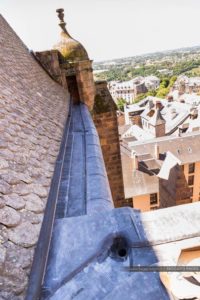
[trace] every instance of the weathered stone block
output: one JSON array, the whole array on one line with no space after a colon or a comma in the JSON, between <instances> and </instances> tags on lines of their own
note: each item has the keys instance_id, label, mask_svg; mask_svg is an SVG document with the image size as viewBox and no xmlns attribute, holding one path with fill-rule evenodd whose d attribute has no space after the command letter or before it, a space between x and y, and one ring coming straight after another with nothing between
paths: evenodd
<instances>
[{"instance_id":1,"label":"weathered stone block","mask_svg":"<svg viewBox=\"0 0 200 300\"><path fill-rule=\"evenodd\" d=\"M25 202L22 197L21 198L18 194L12 193L14 194L6 195L4 196L4 200L7 206L9 206L17 210L19 210L25 207Z\"/></svg>"},{"instance_id":2,"label":"weathered stone block","mask_svg":"<svg viewBox=\"0 0 200 300\"><path fill-rule=\"evenodd\" d=\"M8 232L8 236L9 240L16 244L21 246L23 247L27 247L27 248L35 245L37 241L39 232L38 231L38 227L35 226L37 225L34 225L27 221L22 223L18 226L12 229L9 229Z\"/></svg>"},{"instance_id":3,"label":"weathered stone block","mask_svg":"<svg viewBox=\"0 0 200 300\"><path fill-rule=\"evenodd\" d=\"M42 213L44 211L45 205L44 207L44 203L40 198L40 197L35 194L32 193L28 195L23 198L26 200L26 209L36 213Z\"/></svg>"},{"instance_id":4,"label":"weathered stone block","mask_svg":"<svg viewBox=\"0 0 200 300\"><path fill-rule=\"evenodd\" d=\"M7 206L6 206L0 209L0 223L7 226L7 227L11 227L16 226L20 223L20 217L19 213L15 212L17 211Z\"/></svg>"}]
</instances>

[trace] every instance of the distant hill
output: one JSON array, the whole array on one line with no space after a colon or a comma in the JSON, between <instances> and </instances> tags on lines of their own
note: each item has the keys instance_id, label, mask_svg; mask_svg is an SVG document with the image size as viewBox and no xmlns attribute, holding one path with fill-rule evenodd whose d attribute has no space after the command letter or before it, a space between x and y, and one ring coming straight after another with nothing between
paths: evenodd
<instances>
[{"instance_id":1,"label":"distant hill","mask_svg":"<svg viewBox=\"0 0 200 300\"><path fill-rule=\"evenodd\" d=\"M129 80L137 76L141 76L156 75L162 79L168 73L177 76L184 73L189 76L200 76L200 46L195 46L191 47L188 47L176 49L143 54L130 57L119 58L115 59L98 62L94 62L94 71L96 79L101 80L105 80L109 81L114 80L121 80L119 81ZM159 72L166 69L166 72Z\"/></svg>"},{"instance_id":2,"label":"distant hill","mask_svg":"<svg viewBox=\"0 0 200 300\"><path fill-rule=\"evenodd\" d=\"M180 48L167 50L154 52L150 53L140 54L142 55L137 55L129 57L118 58L107 60L100 61L98 62L94 62L94 65L110 64L114 62L117 64L122 62L135 60L142 59L153 58L158 57L162 57L174 55L179 54L188 53L195 53L199 52L200 54L200 45L196 45L198 46L186 47Z\"/></svg>"}]
</instances>

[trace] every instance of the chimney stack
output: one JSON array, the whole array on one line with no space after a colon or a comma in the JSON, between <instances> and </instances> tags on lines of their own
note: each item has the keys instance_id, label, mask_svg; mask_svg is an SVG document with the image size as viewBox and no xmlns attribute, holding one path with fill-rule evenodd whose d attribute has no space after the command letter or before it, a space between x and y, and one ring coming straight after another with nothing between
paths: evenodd
<instances>
[{"instance_id":1,"label":"chimney stack","mask_svg":"<svg viewBox=\"0 0 200 300\"><path fill-rule=\"evenodd\" d=\"M135 152L132 152L131 156L132 158L132 163L134 172L136 170L138 170L139 163L138 162L138 157Z\"/></svg>"},{"instance_id":2,"label":"chimney stack","mask_svg":"<svg viewBox=\"0 0 200 300\"><path fill-rule=\"evenodd\" d=\"M154 147L156 148L154 148L155 152L154 150L155 159L159 159L159 145L156 143Z\"/></svg>"},{"instance_id":3,"label":"chimney stack","mask_svg":"<svg viewBox=\"0 0 200 300\"><path fill-rule=\"evenodd\" d=\"M161 110L162 108L163 107L161 102L160 101L156 101L156 109L157 109Z\"/></svg>"},{"instance_id":4,"label":"chimney stack","mask_svg":"<svg viewBox=\"0 0 200 300\"><path fill-rule=\"evenodd\" d=\"M198 110L196 108L192 110L190 116L191 119L196 119L198 116Z\"/></svg>"},{"instance_id":5,"label":"chimney stack","mask_svg":"<svg viewBox=\"0 0 200 300\"><path fill-rule=\"evenodd\" d=\"M124 109L125 121L125 125L129 125L130 123L129 113L127 108L127 104L124 104Z\"/></svg>"}]
</instances>

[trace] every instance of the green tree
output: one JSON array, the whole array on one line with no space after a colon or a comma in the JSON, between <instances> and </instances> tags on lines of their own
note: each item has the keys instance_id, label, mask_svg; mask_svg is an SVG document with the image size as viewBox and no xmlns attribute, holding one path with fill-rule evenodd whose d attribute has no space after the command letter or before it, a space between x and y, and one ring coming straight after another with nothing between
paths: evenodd
<instances>
[{"instance_id":1,"label":"green tree","mask_svg":"<svg viewBox=\"0 0 200 300\"><path fill-rule=\"evenodd\" d=\"M156 95L156 96L160 98L165 98L168 93L169 93L170 89L169 87L163 88L162 87L160 88L159 89Z\"/></svg>"},{"instance_id":2,"label":"green tree","mask_svg":"<svg viewBox=\"0 0 200 300\"><path fill-rule=\"evenodd\" d=\"M169 78L164 78L161 80L160 87L158 87L162 89L163 88L167 88L168 87L170 82Z\"/></svg>"},{"instance_id":3,"label":"green tree","mask_svg":"<svg viewBox=\"0 0 200 300\"><path fill-rule=\"evenodd\" d=\"M119 110L124 111L124 106L126 103L126 101L122 98L121 98L117 100L117 105Z\"/></svg>"},{"instance_id":4,"label":"green tree","mask_svg":"<svg viewBox=\"0 0 200 300\"><path fill-rule=\"evenodd\" d=\"M169 87L172 87L177 79L177 76L172 76L170 79Z\"/></svg>"},{"instance_id":5,"label":"green tree","mask_svg":"<svg viewBox=\"0 0 200 300\"><path fill-rule=\"evenodd\" d=\"M154 90L150 91L149 91L146 93L139 94L134 100L134 103L136 103L142 100L148 96L156 96L156 91Z\"/></svg>"}]
</instances>

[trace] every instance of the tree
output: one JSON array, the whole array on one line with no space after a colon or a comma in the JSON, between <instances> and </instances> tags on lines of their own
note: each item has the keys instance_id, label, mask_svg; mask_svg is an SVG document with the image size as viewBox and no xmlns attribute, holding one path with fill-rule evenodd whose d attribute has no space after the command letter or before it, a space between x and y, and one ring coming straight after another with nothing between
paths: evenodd
<instances>
[{"instance_id":1,"label":"tree","mask_svg":"<svg viewBox=\"0 0 200 300\"><path fill-rule=\"evenodd\" d=\"M177 79L177 76L172 76L170 79L169 87L172 87Z\"/></svg>"},{"instance_id":2,"label":"tree","mask_svg":"<svg viewBox=\"0 0 200 300\"><path fill-rule=\"evenodd\" d=\"M126 103L126 101L122 98L121 98L117 100L117 105L119 110L124 111L124 106Z\"/></svg>"},{"instance_id":3,"label":"tree","mask_svg":"<svg viewBox=\"0 0 200 300\"><path fill-rule=\"evenodd\" d=\"M157 92L156 96L160 98L165 98L168 93L169 93L170 89L169 87L165 88L159 88L158 92Z\"/></svg>"},{"instance_id":4,"label":"tree","mask_svg":"<svg viewBox=\"0 0 200 300\"><path fill-rule=\"evenodd\" d=\"M148 93L142 93L137 96L134 100L134 103L136 103L140 101L149 96L156 96L156 91L154 90L150 91L146 92Z\"/></svg>"},{"instance_id":5,"label":"tree","mask_svg":"<svg viewBox=\"0 0 200 300\"><path fill-rule=\"evenodd\" d=\"M169 78L164 78L161 80L160 87L158 87L162 89L163 88L167 88L168 87L170 82Z\"/></svg>"}]
</instances>

